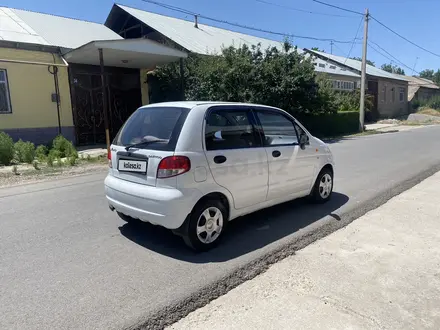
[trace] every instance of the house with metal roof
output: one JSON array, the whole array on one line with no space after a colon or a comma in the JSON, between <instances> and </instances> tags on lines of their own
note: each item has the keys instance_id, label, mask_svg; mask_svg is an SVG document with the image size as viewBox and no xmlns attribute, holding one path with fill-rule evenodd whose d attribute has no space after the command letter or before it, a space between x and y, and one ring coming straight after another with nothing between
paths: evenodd
<instances>
[{"instance_id":1,"label":"house with metal roof","mask_svg":"<svg viewBox=\"0 0 440 330\"><path fill-rule=\"evenodd\" d=\"M273 47L281 48L282 43L279 41L258 37L199 23L197 16L191 20L184 20L157 14L117 4L115 4L112 9L105 23L105 25L124 38L145 38L167 44L190 53L205 55L216 55L221 54L222 49L230 46L239 47L246 45L250 47L255 45L260 44L262 49ZM313 59L316 73L326 73L332 81L334 89L346 91L354 90L360 83L360 74L347 70L346 67L315 57ZM298 52L303 52L299 48Z\"/></svg>"},{"instance_id":2,"label":"house with metal roof","mask_svg":"<svg viewBox=\"0 0 440 330\"><path fill-rule=\"evenodd\" d=\"M282 42L249 35L199 23L196 16L193 21L189 21L167 16L157 14L117 4L114 4L112 9L105 23L105 25L119 35L126 39L137 38L145 38L169 44L188 52L206 55L220 54L222 49L230 46L239 47L243 45L251 46L260 44L263 49L270 47L280 47Z\"/></svg>"},{"instance_id":3,"label":"house with metal roof","mask_svg":"<svg viewBox=\"0 0 440 330\"><path fill-rule=\"evenodd\" d=\"M79 144L102 143L114 136L131 113L142 104L148 104L148 88L140 71L153 68L158 65L176 61L187 56L185 52L148 39L134 39L126 40L118 34L102 24L29 11L0 7L0 130L8 133L16 140L20 138L37 143L47 143L60 133Z\"/></svg>"},{"instance_id":4,"label":"house with metal roof","mask_svg":"<svg viewBox=\"0 0 440 330\"><path fill-rule=\"evenodd\" d=\"M315 71L318 75L320 74L325 75L328 80L331 81L334 90L343 91L353 91L359 87L360 89L361 75L348 69L343 66L328 61L317 57L313 57L313 63L315 67Z\"/></svg>"},{"instance_id":5,"label":"house with metal roof","mask_svg":"<svg viewBox=\"0 0 440 330\"><path fill-rule=\"evenodd\" d=\"M408 100L411 104L415 101L422 101L420 102L426 101L432 98L440 95L440 87L436 85L433 81L424 78L409 76L404 76L404 78L408 80L409 84Z\"/></svg>"},{"instance_id":6,"label":"house with metal roof","mask_svg":"<svg viewBox=\"0 0 440 330\"><path fill-rule=\"evenodd\" d=\"M403 76L387 72L371 65L367 65L367 93L373 96L373 113L374 117L385 118L390 118L402 116L409 113L408 98L408 80ZM356 60L312 50L306 49L304 50L317 58L342 67L351 72L357 75L361 75L361 62Z\"/></svg>"}]
</instances>

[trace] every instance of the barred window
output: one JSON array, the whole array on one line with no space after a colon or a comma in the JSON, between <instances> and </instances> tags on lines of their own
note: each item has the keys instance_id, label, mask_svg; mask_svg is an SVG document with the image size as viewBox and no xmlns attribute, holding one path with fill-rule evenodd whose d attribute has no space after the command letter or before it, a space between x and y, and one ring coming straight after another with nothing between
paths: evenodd
<instances>
[{"instance_id":1,"label":"barred window","mask_svg":"<svg viewBox=\"0 0 440 330\"><path fill-rule=\"evenodd\" d=\"M11 113L11 107L9 93L9 88L7 78L7 74L6 70L2 69L0 69L0 113Z\"/></svg>"}]
</instances>

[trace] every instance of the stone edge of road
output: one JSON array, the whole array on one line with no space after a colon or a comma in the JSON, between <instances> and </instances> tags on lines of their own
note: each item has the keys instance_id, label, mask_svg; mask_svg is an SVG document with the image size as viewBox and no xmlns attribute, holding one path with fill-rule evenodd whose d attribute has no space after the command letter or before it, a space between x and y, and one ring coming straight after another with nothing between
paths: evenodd
<instances>
[{"instance_id":1,"label":"stone edge of road","mask_svg":"<svg viewBox=\"0 0 440 330\"><path fill-rule=\"evenodd\" d=\"M408 179L372 198L346 210L339 215L341 219L336 222L330 222L325 224L317 230L309 232L298 238L293 239L282 246L234 270L228 275L215 282L210 284L178 302L149 314L135 324L124 328L127 330L139 330L162 329L173 324L186 316L190 313L204 306L243 283L254 278L265 271L272 265L287 257L295 254L295 252L322 238L323 238L336 231L345 227L358 218L370 211L377 208L385 203L392 198L420 183L440 170L440 163Z\"/></svg>"}]
</instances>

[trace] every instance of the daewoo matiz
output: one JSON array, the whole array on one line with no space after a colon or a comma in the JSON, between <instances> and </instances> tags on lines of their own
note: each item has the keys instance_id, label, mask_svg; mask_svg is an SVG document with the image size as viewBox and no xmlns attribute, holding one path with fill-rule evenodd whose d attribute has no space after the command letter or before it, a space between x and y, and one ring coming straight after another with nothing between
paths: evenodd
<instances>
[{"instance_id":1,"label":"daewoo matiz","mask_svg":"<svg viewBox=\"0 0 440 330\"><path fill-rule=\"evenodd\" d=\"M308 196L316 202L325 202L330 199L333 188L334 165L332 155L325 143L314 137L294 118L283 110L263 105L207 102L173 102L148 105L140 108L129 118L113 141L109 155L109 173L105 180L105 192L111 210L115 210L121 218L127 221L139 220L168 228L182 237L189 246L198 251L209 249L218 243L229 221L249 213L297 198Z\"/></svg>"}]
</instances>

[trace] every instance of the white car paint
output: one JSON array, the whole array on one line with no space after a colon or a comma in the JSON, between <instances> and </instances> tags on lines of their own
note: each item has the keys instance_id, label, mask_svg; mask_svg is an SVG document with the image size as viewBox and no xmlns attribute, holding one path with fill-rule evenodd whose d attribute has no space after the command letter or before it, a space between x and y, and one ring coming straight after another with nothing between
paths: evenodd
<instances>
[{"instance_id":1,"label":"white car paint","mask_svg":"<svg viewBox=\"0 0 440 330\"><path fill-rule=\"evenodd\" d=\"M309 195L320 170L327 165L334 167L333 157L328 147L320 140L314 137L288 113L276 108L252 104L204 102L170 102L149 105L136 110L141 111L160 108L165 112L174 107L188 109L188 113L173 151L152 150L147 147L129 149L131 156L148 160L147 173L118 171L120 153L126 153L125 146L112 144L111 149L111 167L105 182L106 197L111 208L125 215L171 229L179 228L201 198L212 193L219 193L225 196L229 205L229 221L246 214L290 200ZM207 151L205 139L205 127L207 112L215 110L222 111L226 108L275 112L287 117L298 125L307 134L308 142L304 150L297 144L262 147ZM157 178L158 166L162 159L171 156L184 156L189 158L192 168L186 173L168 178ZM217 156L223 156L228 159L224 164L216 164L213 159ZM277 159L272 156L273 151L280 151L281 155ZM277 136L275 140L283 139L290 142L286 137ZM216 133L217 140L221 137Z\"/></svg>"}]
</instances>

